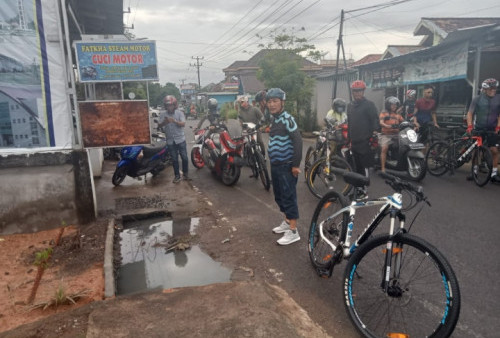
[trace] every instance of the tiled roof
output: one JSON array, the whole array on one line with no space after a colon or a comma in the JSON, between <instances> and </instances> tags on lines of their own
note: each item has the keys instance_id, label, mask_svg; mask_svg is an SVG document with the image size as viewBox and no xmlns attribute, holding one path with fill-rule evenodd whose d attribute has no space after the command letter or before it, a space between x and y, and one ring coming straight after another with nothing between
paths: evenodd
<instances>
[{"instance_id":1,"label":"tiled roof","mask_svg":"<svg viewBox=\"0 0 500 338\"><path fill-rule=\"evenodd\" d=\"M257 78L255 74L246 74L240 76L240 80L243 88L244 93L254 94L261 90L265 89L265 87L263 83L259 80Z\"/></svg>"},{"instance_id":2,"label":"tiled roof","mask_svg":"<svg viewBox=\"0 0 500 338\"><path fill-rule=\"evenodd\" d=\"M235 71L239 69L246 68L246 69L251 68L258 69L260 61L266 57L269 54L273 53L278 54L284 58L296 57L298 55L291 51L279 49L263 49L251 57L248 61L236 61L228 67L222 70L225 72L230 71ZM301 58L302 67L306 68L310 68L319 67L316 63L310 61L302 57Z\"/></svg>"},{"instance_id":3,"label":"tiled roof","mask_svg":"<svg viewBox=\"0 0 500 338\"><path fill-rule=\"evenodd\" d=\"M349 66L354 67L364 64L375 62L380 60L382 56L382 54L369 54L360 59L361 60L356 61Z\"/></svg>"},{"instance_id":4,"label":"tiled roof","mask_svg":"<svg viewBox=\"0 0 500 338\"><path fill-rule=\"evenodd\" d=\"M422 18L420 23L417 26L414 32L414 35L430 35L434 33L438 33L444 38L449 33L460 29L474 27L482 26L492 24L500 24L500 17L481 18L479 17L477 18Z\"/></svg>"},{"instance_id":5,"label":"tiled roof","mask_svg":"<svg viewBox=\"0 0 500 338\"><path fill-rule=\"evenodd\" d=\"M407 54L411 52L425 48L424 46L414 45L388 45L388 46L381 59L385 59L389 57L393 57L402 55Z\"/></svg>"}]
</instances>

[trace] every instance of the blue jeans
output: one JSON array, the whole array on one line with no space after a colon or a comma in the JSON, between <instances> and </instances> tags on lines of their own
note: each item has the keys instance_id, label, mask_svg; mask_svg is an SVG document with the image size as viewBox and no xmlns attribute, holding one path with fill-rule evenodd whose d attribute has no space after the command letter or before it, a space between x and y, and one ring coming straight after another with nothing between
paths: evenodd
<instances>
[{"instance_id":1,"label":"blue jeans","mask_svg":"<svg viewBox=\"0 0 500 338\"><path fill-rule=\"evenodd\" d=\"M275 165L271 165L271 173L273 189L275 200L279 207L280 211L284 213L287 219L299 219L299 214L297 200L296 186L298 178L293 176L291 169L292 168L291 164Z\"/></svg>"},{"instance_id":2,"label":"blue jeans","mask_svg":"<svg viewBox=\"0 0 500 338\"><path fill-rule=\"evenodd\" d=\"M184 175L187 176L188 174L188 159L187 152L186 141L183 142L178 144L173 143L175 144L168 145L169 150L172 160L175 177L180 177L179 164L178 156L180 155L182 162L182 170Z\"/></svg>"}]
</instances>

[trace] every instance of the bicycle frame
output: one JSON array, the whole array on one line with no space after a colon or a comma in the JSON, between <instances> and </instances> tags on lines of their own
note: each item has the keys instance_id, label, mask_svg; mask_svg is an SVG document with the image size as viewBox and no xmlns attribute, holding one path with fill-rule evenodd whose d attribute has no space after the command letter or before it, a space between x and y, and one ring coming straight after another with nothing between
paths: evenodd
<instances>
[{"instance_id":1,"label":"bicycle frame","mask_svg":"<svg viewBox=\"0 0 500 338\"><path fill-rule=\"evenodd\" d=\"M402 194L396 192L392 195L363 202L359 201L354 201L348 206L343 208L323 221L319 224L320 236L332 249L335 253L340 245L336 245L323 235L323 223L343 213L349 211L349 219L346 237L344 243L339 243L342 247L342 251L344 258L348 258L356 249L358 247L366 241L384 218L389 214L391 219L390 224L389 234L394 236L395 224L395 219L398 215L400 222L400 229L404 229L404 224L405 216L401 213L402 203ZM351 245L352 232L354 225L354 219L357 209L362 208L375 206L382 205L378 212L374 217L370 224L367 225L363 231L358 237L356 241Z\"/></svg>"}]
</instances>

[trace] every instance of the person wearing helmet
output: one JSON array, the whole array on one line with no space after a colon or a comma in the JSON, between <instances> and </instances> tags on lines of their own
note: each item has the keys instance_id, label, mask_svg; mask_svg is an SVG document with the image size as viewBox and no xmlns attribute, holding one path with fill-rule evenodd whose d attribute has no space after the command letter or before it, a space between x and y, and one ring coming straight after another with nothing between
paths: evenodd
<instances>
[{"instance_id":1,"label":"person wearing helmet","mask_svg":"<svg viewBox=\"0 0 500 338\"><path fill-rule=\"evenodd\" d=\"M262 90L255 95L255 101L257 102L262 113L263 114L266 125L269 125L271 120L271 116L268 109L267 110L267 105L266 98L267 90ZM268 128L266 128L266 132L269 132Z\"/></svg>"},{"instance_id":2,"label":"person wearing helmet","mask_svg":"<svg viewBox=\"0 0 500 338\"><path fill-rule=\"evenodd\" d=\"M271 176L275 200L280 209L284 214L284 219L281 224L271 230L275 233L284 233L283 237L277 240L278 245L287 245L300 240L300 238L297 227L297 220L299 216L296 187L299 173L300 175L300 164L302 156L302 140L300 132L293 116L284 110L286 95L284 91L279 88L273 88L268 90L266 98L269 111L273 115L273 120L270 128L268 149L271 166Z\"/></svg>"},{"instance_id":3,"label":"person wearing helmet","mask_svg":"<svg viewBox=\"0 0 500 338\"><path fill-rule=\"evenodd\" d=\"M201 128L204 122L207 120L210 122L210 125L214 125L218 120L220 116L218 112L218 101L214 98L210 98L207 102L207 106L208 110L207 114L199 121L196 128L195 127L195 131Z\"/></svg>"},{"instance_id":4,"label":"person wearing helmet","mask_svg":"<svg viewBox=\"0 0 500 338\"><path fill-rule=\"evenodd\" d=\"M341 98L335 98L332 103L332 109L331 109L327 112L326 117L328 119L332 119L336 121L336 124L340 124L344 123L347 119L346 108L347 105L345 100Z\"/></svg>"},{"instance_id":5,"label":"person wearing helmet","mask_svg":"<svg viewBox=\"0 0 500 338\"><path fill-rule=\"evenodd\" d=\"M398 112L402 115L404 119L408 121L412 121L415 106L416 100L416 90L412 89L410 89L406 91L405 100L398 110Z\"/></svg>"},{"instance_id":6,"label":"person wearing helmet","mask_svg":"<svg viewBox=\"0 0 500 338\"><path fill-rule=\"evenodd\" d=\"M261 125L265 122L263 121L264 116L260 109L256 107L249 104L249 100L248 96L244 95L239 98L238 101L239 108L238 117L241 123L249 123L247 122L253 123L257 125ZM259 143L263 154L265 157L265 147L260 130L257 133L257 140Z\"/></svg>"},{"instance_id":7,"label":"person wearing helmet","mask_svg":"<svg viewBox=\"0 0 500 338\"><path fill-rule=\"evenodd\" d=\"M491 181L495 183L500 183L500 177L497 166L499 158L498 146L500 139L499 135L500 129L500 95L496 93L499 84L496 79L490 78L482 82L481 94L473 98L469 107L467 115L467 133L471 133L473 129L481 133L483 140L490 148L492 154L493 166ZM467 179L472 179L472 176L468 176Z\"/></svg>"},{"instance_id":8,"label":"person wearing helmet","mask_svg":"<svg viewBox=\"0 0 500 338\"><path fill-rule=\"evenodd\" d=\"M379 117L379 121L381 128L381 134L379 138L379 143L381 147L380 159L381 171L383 172L385 171L385 167L388 149L391 144L397 139L399 130L395 128L404 121L403 117L398 113L398 109L400 105L399 99L393 96L391 96L385 99L385 109L381 112Z\"/></svg>"},{"instance_id":9,"label":"person wearing helmet","mask_svg":"<svg viewBox=\"0 0 500 338\"><path fill-rule=\"evenodd\" d=\"M189 180L188 173L188 160L185 134L184 130L186 118L183 112L178 109L177 99L171 95L167 95L164 99L164 106L166 110L166 115L162 122L157 126L163 127L166 135L166 140L170 154L172 159L175 177L174 178L173 183L177 183L181 180L178 157L180 155L182 162L183 179Z\"/></svg>"},{"instance_id":10,"label":"person wearing helmet","mask_svg":"<svg viewBox=\"0 0 500 338\"><path fill-rule=\"evenodd\" d=\"M434 127L439 128L437 121L436 112L436 101L432 98L434 90L432 86L426 85L424 88L423 94L424 96L416 101L415 103L413 121L418 131L419 136L419 140L426 145L425 153L427 152L428 144L427 139L428 141L431 126L433 125Z\"/></svg>"},{"instance_id":11,"label":"person wearing helmet","mask_svg":"<svg viewBox=\"0 0 500 338\"><path fill-rule=\"evenodd\" d=\"M348 137L351 141L351 147L353 154L355 168L357 172L368 177L369 173L368 168L373 167L374 155L370 145L370 140L377 132L380 128L377 108L373 102L364 97L366 86L365 82L361 80L357 80L351 83L351 91L353 99L347 106ZM367 197L366 192L366 187L358 189L358 197L361 198Z\"/></svg>"}]
</instances>

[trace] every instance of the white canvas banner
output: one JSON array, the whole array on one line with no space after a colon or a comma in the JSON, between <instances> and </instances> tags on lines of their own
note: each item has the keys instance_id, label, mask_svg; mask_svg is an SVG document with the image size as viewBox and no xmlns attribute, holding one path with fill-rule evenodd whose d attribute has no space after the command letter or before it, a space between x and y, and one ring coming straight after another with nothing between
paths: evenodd
<instances>
[{"instance_id":1,"label":"white canvas banner","mask_svg":"<svg viewBox=\"0 0 500 338\"><path fill-rule=\"evenodd\" d=\"M468 43L464 43L456 46L451 47L443 52L436 54L428 55L420 57L414 61L409 63L404 66L403 84L408 85L447 81L458 79L466 78L467 70L468 47Z\"/></svg>"},{"instance_id":2,"label":"white canvas banner","mask_svg":"<svg viewBox=\"0 0 500 338\"><path fill-rule=\"evenodd\" d=\"M71 114L67 93L65 64L59 30L58 0L3 0L0 9L0 149L9 148L37 148L54 147L71 148L73 131Z\"/></svg>"}]
</instances>

